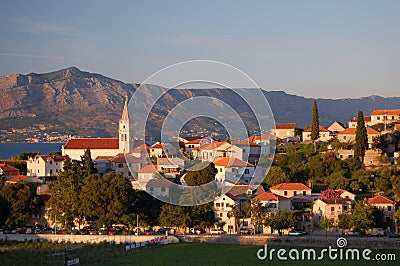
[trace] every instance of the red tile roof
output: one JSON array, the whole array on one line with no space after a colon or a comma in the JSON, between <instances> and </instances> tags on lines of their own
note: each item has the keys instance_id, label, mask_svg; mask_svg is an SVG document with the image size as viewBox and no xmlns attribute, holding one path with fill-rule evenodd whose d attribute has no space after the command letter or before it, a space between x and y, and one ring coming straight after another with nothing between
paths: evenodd
<instances>
[{"instance_id":1,"label":"red tile roof","mask_svg":"<svg viewBox=\"0 0 400 266\"><path fill-rule=\"evenodd\" d=\"M364 122L370 122L371 120L371 116L364 116ZM353 118L348 121L350 122L357 122L357 117L353 117Z\"/></svg>"},{"instance_id":2,"label":"red tile roof","mask_svg":"<svg viewBox=\"0 0 400 266\"><path fill-rule=\"evenodd\" d=\"M373 205L374 204L395 204L395 202L383 196L375 196L377 197L370 198L368 199L368 203Z\"/></svg>"},{"instance_id":3,"label":"red tile roof","mask_svg":"<svg viewBox=\"0 0 400 266\"><path fill-rule=\"evenodd\" d=\"M0 163L0 167L2 170L4 175L19 175L19 169L4 163Z\"/></svg>"},{"instance_id":4,"label":"red tile roof","mask_svg":"<svg viewBox=\"0 0 400 266\"><path fill-rule=\"evenodd\" d=\"M301 183L282 183L269 188L272 190L311 190L311 188L310 188L305 185Z\"/></svg>"},{"instance_id":5,"label":"red tile roof","mask_svg":"<svg viewBox=\"0 0 400 266\"><path fill-rule=\"evenodd\" d=\"M329 132L329 130L328 130L324 127L323 126L319 126L319 132ZM311 132L311 127L308 128L303 131L304 132Z\"/></svg>"},{"instance_id":6,"label":"red tile roof","mask_svg":"<svg viewBox=\"0 0 400 266\"><path fill-rule=\"evenodd\" d=\"M150 147L153 149L162 149L162 148L167 146L169 144L160 143L156 143Z\"/></svg>"},{"instance_id":7,"label":"red tile roof","mask_svg":"<svg viewBox=\"0 0 400 266\"><path fill-rule=\"evenodd\" d=\"M281 196L273 194L275 193L269 192L263 192L263 193L255 197L254 199L260 201L278 201L289 200L291 199Z\"/></svg>"},{"instance_id":8,"label":"red tile roof","mask_svg":"<svg viewBox=\"0 0 400 266\"><path fill-rule=\"evenodd\" d=\"M199 139L192 140L188 142L185 143L185 145L188 144L199 144L202 139L201 138L197 138Z\"/></svg>"},{"instance_id":9,"label":"red tile roof","mask_svg":"<svg viewBox=\"0 0 400 266\"><path fill-rule=\"evenodd\" d=\"M370 114L373 115L400 115L400 110L375 110Z\"/></svg>"},{"instance_id":10,"label":"red tile roof","mask_svg":"<svg viewBox=\"0 0 400 266\"><path fill-rule=\"evenodd\" d=\"M88 149L86 148L95 149L119 149L119 139L117 138L77 138L73 139L70 139L64 147L64 149Z\"/></svg>"},{"instance_id":11,"label":"red tile roof","mask_svg":"<svg viewBox=\"0 0 400 266\"><path fill-rule=\"evenodd\" d=\"M17 175L19 176L15 176L7 180L6 182L11 183L17 183L22 181L30 177L31 176L21 175Z\"/></svg>"},{"instance_id":12,"label":"red tile roof","mask_svg":"<svg viewBox=\"0 0 400 266\"><path fill-rule=\"evenodd\" d=\"M356 135L356 128L348 128L343 131L342 131L337 134L344 135ZM381 133L369 127L365 128L367 129L367 134L370 135L378 135Z\"/></svg>"},{"instance_id":13,"label":"red tile roof","mask_svg":"<svg viewBox=\"0 0 400 266\"><path fill-rule=\"evenodd\" d=\"M169 181L163 178L158 178L156 179L150 179L147 184L146 187L168 187L172 185L172 182Z\"/></svg>"},{"instance_id":14,"label":"red tile roof","mask_svg":"<svg viewBox=\"0 0 400 266\"><path fill-rule=\"evenodd\" d=\"M253 166L253 165L249 163L244 161L237 158L232 158L224 157L226 158L222 158L214 162L215 166L233 167L240 167Z\"/></svg>"},{"instance_id":15,"label":"red tile roof","mask_svg":"<svg viewBox=\"0 0 400 266\"><path fill-rule=\"evenodd\" d=\"M139 169L138 173L154 173L158 172L157 169L157 165L153 165L151 164L152 165L147 165L140 169Z\"/></svg>"},{"instance_id":16,"label":"red tile roof","mask_svg":"<svg viewBox=\"0 0 400 266\"><path fill-rule=\"evenodd\" d=\"M35 159L41 158L46 162L47 162L51 159L53 159L53 161L58 162L63 162L65 160L66 156L58 155L42 155L38 154L33 157Z\"/></svg>"},{"instance_id":17,"label":"red tile roof","mask_svg":"<svg viewBox=\"0 0 400 266\"><path fill-rule=\"evenodd\" d=\"M295 129L297 125L296 123L277 123L276 125L275 123L274 129Z\"/></svg>"}]
</instances>

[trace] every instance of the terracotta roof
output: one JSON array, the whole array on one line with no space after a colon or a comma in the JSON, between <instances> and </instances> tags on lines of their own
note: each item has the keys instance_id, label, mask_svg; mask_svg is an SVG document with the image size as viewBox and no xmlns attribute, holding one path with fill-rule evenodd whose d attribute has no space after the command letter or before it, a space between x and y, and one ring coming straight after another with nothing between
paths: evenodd
<instances>
[{"instance_id":1,"label":"terracotta roof","mask_svg":"<svg viewBox=\"0 0 400 266\"><path fill-rule=\"evenodd\" d=\"M296 123L277 123L276 125L275 123L274 129L295 129L297 125Z\"/></svg>"},{"instance_id":2,"label":"terracotta roof","mask_svg":"<svg viewBox=\"0 0 400 266\"><path fill-rule=\"evenodd\" d=\"M395 124L394 129L396 130L400 130L400 124Z\"/></svg>"},{"instance_id":3,"label":"terracotta roof","mask_svg":"<svg viewBox=\"0 0 400 266\"><path fill-rule=\"evenodd\" d=\"M168 144L160 143L156 143L152 145L151 148L154 149L162 149L164 147L168 146Z\"/></svg>"},{"instance_id":4,"label":"terracotta roof","mask_svg":"<svg viewBox=\"0 0 400 266\"><path fill-rule=\"evenodd\" d=\"M258 146L256 147L260 146L254 142L251 142L246 139L247 140L241 140L233 143L235 144L233 145L240 146L238 147L242 146L246 146L253 147Z\"/></svg>"},{"instance_id":5,"label":"terracotta roof","mask_svg":"<svg viewBox=\"0 0 400 266\"><path fill-rule=\"evenodd\" d=\"M7 171L8 173L13 172L18 172L19 174L19 169L4 163L0 163L0 168L2 169L3 173L7 175Z\"/></svg>"},{"instance_id":6,"label":"terracotta roof","mask_svg":"<svg viewBox=\"0 0 400 266\"><path fill-rule=\"evenodd\" d=\"M128 99L126 98L122 114L121 119L122 120L129 120L128 104Z\"/></svg>"},{"instance_id":7,"label":"terracotta roof","mask_svg":"<svg viewBox=\"0 0 400 266\"><path fill-rule=\"evenodd\" d=\"M120 153L118 154L111 159L110 161L114 163L126 163L126 159L124 154L122 153Z\"/></svg>"},{"instance_id":8,"label":"terracotta roof","mask_svg":"<svg viewBox=\"0 0 400 266\"><path fill-rule=\"evenodd\" d=\"M377 197L370 198L368 199L368 203L371 204L395 204L395 202L383 196L375 196Z\"/></svg>"},{"instance_id":9,"label":"terracotta roof","mask_svg":"<svg viewBox=\"0 0 400 266\"><path fill-rule=\"evenodd\" d=\"M356 128L348 128L343 131L342 131L337 134L344 135L355 135L356 133ZM381 133L369 127L365 128L367 129L367 134L370 135L378 135Z\"/></svg>"},{"instance_id":10,"label":"terracotta roof","mask_svg":"<svg viewBox=\"0 0 400 266\"><path fill-rule=\"evenodd\" d=\"M373 115L400 115L400 110L375 110L370 114Z\"/></svg>"},{"instance_id":11,"label":"terracotta roof","mask_svg":"<svg viewBox=\"0 0 400 266\"><path fill-rule=\"evenodd\" d=\"M301 183L282 183L269 188L272 190L272 189L275 190L311 190L311 188L310 188L305 185Z\"/></svg>"},{"instance_id":12,"label":"terracotta roof","mask_svg":"<svg viewBox=\"0 0 400 266\"><path fill-rule=\"evenodd\" d=\"M167 187L171 186L172 182L169 181L163 178L158 178L156 179L150 179L147 184L146 187Z\"/></svg>"},{"instance_id":13,"label":"terracotta roof","mask_svg":"<svg viewBox=\"0 0 400 266\"><path fill-rule=\"evenodd\" d=\"M337 189L335 190L338 194L339 195L344 194L342 193L347 192L354 195L353 193L346 191L348 190L341 189Z\"/></svg>"},{"instance_id":14,"label":"terracotta roof","mask_svg":"<svg viewBox=\"0 0 400 266\"><path fill-rule=\"evenodd\" d=\"M197 138L199 139L192 140L185 143L185 145L188 144L199 144L202 139L201 138Z\"/></svg>"},{"instance_id":15,"label":"terracotta roof","mask_svg":"<svg viewBox=\"0 0 400 266\"><path fill-rule=\"evenodd\" d=\"M157 169L157 165L155 165L149 164L151 165L147 165L143 167L140 169L139 169L138 173L154 173L158 172Z\"/></svg>"},{"instance_id":16,"label":"terracotta roof","mask_svg":"<svg viewBox=\"0 0 400 266\"><path fill-rule=\"evenodd\" d=\"M215 142L203 145L200 148L203 150L212 150L216 149L226 142L222 142L216 141Z\"/></svg>"},{"instance_id":17,"label":"terracotta roof","mask_svg":"<svg viewBox=\"0 0 400 266\"><path fill-rule=\"evenodd\" d=\"M114 157L115 156L99 156L94 159L96 160L107 160L111 161Z\"/></svg>"},{"instance_id":18,"label":"terracotta roof","mask_svg":"<svg viewBox=\"0 0 400 266\"><path fill-rule=\"evenodd\" d=\"M63 149L88 149L86 148L95 149L119 149L119 139L117 138L76 138L74 139L70 139L66 144Z\"/></svg>"},{"instance_id":19,"label":"terracotta roof","mask_svg":"<svg viewBox=\"0 0 400 266\"><path fill-rule=\"evenodd\" d=\"M13 183L17 183L29 178L31 176L22 175L18 175L16 176L15 176L7 180L6 182Z\"/></svg>"},{"instance_id":20,"label":"terracotta roof","mask_svg":"<svg viewBox=\"0 0 400 266\"><path fill-rule=\"evenodd\" d=\"M319 132L329 132L329 130L328 130L324 127L323 126L319 126ZM308 128L303 131L304 132L311 132L311 127Z\"/></svg>"},{"instance_id":21,"label":"terracotta roof","mask_svg":"<svg viewBox=\"0 0 400 266\"><path fill-rule=\"evenodd\" d=\"M184 139L188 141L192 141L198 139L202 139L202 137L196 136L181 136L180 138Z\"/></svg>"},{"instance_id":22,"label":"terracotta roof","mask_svg":"<svg viewBox=\"0 0 400 266\"><path fill-rule=\"evenodd\" d=\"M33 157L35 159L41 158L45 161L47 162L51 159L53 159L53 161L58 162L63 162L65 160L66 156L58 155L42 155L38 154Z\"/></svg>"},{"instance_id":23,"label":"terracotta roof","mask_svg":"<svg viewBox=\"0 0 400 266\"><path fill-rule=\"evenodd\" d=\"M371 116L364 116L364 122L370 122L371 120ZM357 122L357 117L353 117L353 119L350 119L350 122Z\"/></svg>"},{"instance_id":24,"label":"terracotta roof","mask_svg":"<svg viewBox=\"0 0 400 266\"><path fill-rule=\"evenodd\" d=\"M264 201L276 201L289 200L291 199L281 196L273 194L275 193L269 192L263 192L263 193L259 195L254 198L255 200Z\"/></svg>"},{"instance_id":25,"label":"terracotta roof","mask_svg":"<svg viewBox=\"0 0 400 266\"><path fill-rule=\"evenodd\" d=\"M247 190L249 189L250 185L242 185L244 184L237 185L235 184L228 192L237 197L245 195L247 196ZM261 185L256 188L254 194L252 195L256 196L261 194L266 191L264 189Z\"/></svg>"},{"instance_id":26,"label":"terracotta roof","mask_svg":"<svg viewBox=\"0 0 400 266\"><path fill-rule=\"evenodd\" d=\"M320 200L327 204L342 204L344 202L351 202L351 200L347 198L330 198L328 199L318 199Z\"/></svg>"},{"instance_id":27,"label":"terracotta roof","mask_svg":"<svg viewBox=\"0 0 400 266\"><path fill-rule=\"evenodd\" d=\"M214 162L215 166L235 167L240 167L253 166L253 165L249 163L244 161L237 158L231 158L225 157L223 158L218 160Z\"/></svg>"}]
</instances>

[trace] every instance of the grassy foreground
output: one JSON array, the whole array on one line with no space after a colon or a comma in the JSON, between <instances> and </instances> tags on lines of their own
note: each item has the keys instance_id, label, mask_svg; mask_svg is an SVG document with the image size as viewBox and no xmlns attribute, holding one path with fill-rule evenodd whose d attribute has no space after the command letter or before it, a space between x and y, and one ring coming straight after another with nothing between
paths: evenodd
<instances>
[{"instance_id":1,"label":"grassy foreground","mask_svg":"<svg viewBox=\"0 0 400 266\"><path fill-rule=\"evenodd\" d=\"M273 261L267 260L259 260L256 255L261 246L250 246L200 243L183 243L154 247L150 247L137 250L132 254L114 259L98 264L103 266L114 265L141 265L164 266L182 266L186 265L195 266L204 266L219 265L223 266L250 265L338 265L366 265L370 266L375 265L399 265L400 257L400 250L388 250L374 251L371 256L372 257L377 253L396 253L396 261L368 261L362 260L358 261L352 260L351 261L339 260L334 261L327 259L320 261L279 261L275 255ZM267 247L276 249L283 248L288 251L293 247ZM302 250L302 248L297 249Z\"/></svg>"}]
</instances>

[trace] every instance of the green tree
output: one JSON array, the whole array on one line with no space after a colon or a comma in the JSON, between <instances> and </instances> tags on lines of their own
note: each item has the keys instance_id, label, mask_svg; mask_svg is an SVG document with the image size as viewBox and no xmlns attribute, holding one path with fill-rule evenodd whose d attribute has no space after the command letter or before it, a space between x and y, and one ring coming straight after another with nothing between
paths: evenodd
<instances>
[{"instance_id":1,"label":"green tree","mask_svg":"<svg viewBox=\"0 0 400 266\"><path fill-rule=\"evenodd\" d=\"M398 227L399 229L400 212L400 208L396 210L393 217L395 221L395 232L397 233L399 232Z\"/></svg>"},{"instance_id":2,"label":"green tree","mask_svg":"<svg viewBox=\"0 0 400 266\"><path fill-rule=\"evenodd\" d=\"M196 162L196 164L190 167L186 173L184 177L185 181L188 186L198 186L209 183L215 180L216 169L213 163L205 162Z\"/></svg>"},{"instance_id":3,"label":"green tree","mask_svg":"<svg viewBox=\"0 0 400 266\"><path fill-rule=\"evenodd\" d=\"M314 147L314 151L315 153L317 149L316 146L316 140L318 140L320 136L319 131L319 116L318 112L317 103L315 99L314 101L312 113L311 133L311 139L313 142Z\"/></svg>"},{"instance_id":4,"label":"green tree","mask_svg":"<svg viewBox=\"0 0 400 266\"><path fill-rule=\"evenodd\" d=\"M350 218L350 214L346 213L343 213L339 215L338 227L341 229L351 229Z\"/></svg>"},{"instance_id":5,"label":"green tree","mask_svg":"<svg viewBox=\"0 0 400 266\"><path fill-rule=\"evenodd\" d=\"M327 238L327 233L329 229L333 227L333 224L331 220L326 218L326 216L324 219L320 221L320 227L324 229L325 229L326 236Z\"/></svg>"},{"instance_id":6,"label":"green tree","mask_svg":"<svg viewBox=\"0 0 400 266\"><path fill-rule=\"evenodd\" d=\"M295 226L295 222L294 215L291 211L285 210L281 210L275 213L270 213L270 215L266 218L265 223L266 226L270 226L272 230L277 230L280 236L282 234L280 230L292 228Z\"/></svg>"},{"instance_id":7,"label":"green tree","mask_svg":"<svg viewBox=\"0 0 400 266\"><path fill-rule=\"evenodd\" d=\"M281 183L285 183L290 182L290 180L288 176L284 170L279 166L271 166L263 182L269 186L273 186Z\"/></svg>"},{"instance_id":8,"label":"green tree","mask_svg":"<svg viewBox=\"0 0 400 266\"><path fill-rule=\"evenodd\" d=\"M2 217L1 220L5 220L5 224L11 227L18 226L22 226L25 221L33 214L38 214L41 203L40 199L36 193L36 183L17 183L4 186L0 192L0 199L3 199L2 207L6 212L1 214Z\"/></svg>"},{"instance_id":9,"label":"green tree","mask_svg":"<svg viewBox=\"0 0 400 266\"><path fill-rule=\"evenodd\" d=\"M367 130L365 126L363 112L359 110L357 120L356 135L354 147L354 156L361 161L362 163L365 155L365 152L368 148L368 139Z\"/></svg>"},{"instance_id":10,"label":"green tree","mask_svg":"<svg viewBox=\"0 0 400 266\"><path fill-rule=\"evenodd\" d=\"M85 176L89 176L91 174L97 173L97 169L96 169L93 161L91 157L91 152L89 148L88 147L85 151L83 156L81 156L81 160L83 168L83 172Z\"/></svg>"},{"instance_id":11,"label":"green tree","mask_svg":"<svg viewBox=\"0 0 400 266\"><path fill-rule=\"evenodd\" d=\"M349 222L350 228L354 228L357 231L363 231L369 228L371 228L374 222L374 211L372 206L366 203L360 201L355 203L352 209Z\"/></svg>"}]
</instances>

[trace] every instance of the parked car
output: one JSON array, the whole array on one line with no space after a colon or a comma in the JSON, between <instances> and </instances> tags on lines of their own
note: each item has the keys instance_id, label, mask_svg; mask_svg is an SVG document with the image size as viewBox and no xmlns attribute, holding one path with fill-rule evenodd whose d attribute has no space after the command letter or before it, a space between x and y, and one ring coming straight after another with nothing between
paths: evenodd
<instances>
[{"instance_id":1,"label":"parked car","mask_svg":"<svg viewBox=\"0 0 400 266\"><path fill-rule=\"evenodd\" d=\"M165 235L168 230L168 228L160 228L157 230L157 234L161 234Z\"/></svg>"},{"instance_id":2,"label":"parked car","mask_svg":"<svg viewBox=\"0 0 400 266\"><path fill-rule=\"evenodd\" d=\"M136 228L134 232L135 232L135 235L142 235L143 233L140 228Z\"/></svg>"},{"instance_id":3,"label":"parked car","mask_svg":"<svg viewBox=\"0 0 400 266\"><path fill-rule=\"evenodd\" d=\"M78 232L82 235L89 235L89 230L87 230L83 229Z\"/></svg>"},{"instance_id":4,"label":"parked car","mask_svg":"<svg viewBox=\"0 0 400 266\"><path fill-rule=\"evenodd\" d=\"M361 233L357 231L353 230L349 230L351 231L345 232L342 234L345 236L361 236Z\"/></svg>"},{"instance_id":5,"label":"parked car","mask_svg":"<svg viewBox=\"0 0 400 266\"><path fill-rule=\"evenodd\" d=\"M242 227L240 231L241 234L246 234L250 235L254 233L254 229L253 228L243 227Z\"/></svg>"},{"instance_id":6,"label":"parked car","mask_svg":"<svg viewBox=\"0 0 400 266\"><path fill-rule=\"evenodd\" d=\"M224 231L220 229L212 228L214 229L210 229L210 234L213 234L211 235L215 234L220 235L220 234L224 234Z\"/></svg>"},{"instance_id":7,"label":"parked car","mask_svg":"<svg viewBox=\"0 0 400 266\"><path fill-rule=\"evenodd\" d=\"M388 232L387 234L388 238L400 238L400 235L396 233L392 232Z\"/></svg>"},{"instance_id":8,"label":"parked car","mask_svg":"<svg viewBox=\"0 0 400 266\"><path fill-rule=\"evenodd\" d=\"M93 229L90 229L89 234L92 235L97 235L98 234L97 230Z\"/></svg>"},{"instance_id":9,"label":"parked car","mask_svg":"<svg viewBox=\"0 0 400 266\"><path fill-rule=\"evenodd\" d=\"M292 230L288 232L288 235L291 236L303 236L307 234L307 232L298 230Z\"/></svg>"},{"instance_id":10,"label":"parked car","mask_svg":"<svg viewBox=\"0 0 400 266\"><path fill-rule=\"evenodd\" d=\"M101 228L98 230L98 234L101 235L108 235L109 233L107 229L105 228Z\"/></svg>"},{"instance_id":11,"label":"parked car","mask_svg":"<svg viewBox=\"0 0 400 266\"><path fill-rule=\"evenodd\" d=\"M369 236L379 236L377 237L383 236L385 235L385 231L381 228L371 228L366 231L366 235Z\"/></svg>"},{"instance_id":12,"label":"parked car","mask_svg":"<svg viewBox=\"0 0 400 266\"><path fill-rule=\"evenodd\" d=\"M189 231L190 234L198 234L198 235L203 233L204 231L200 229L192 228L190 228Z\"/></svg>"}]
</instances>

